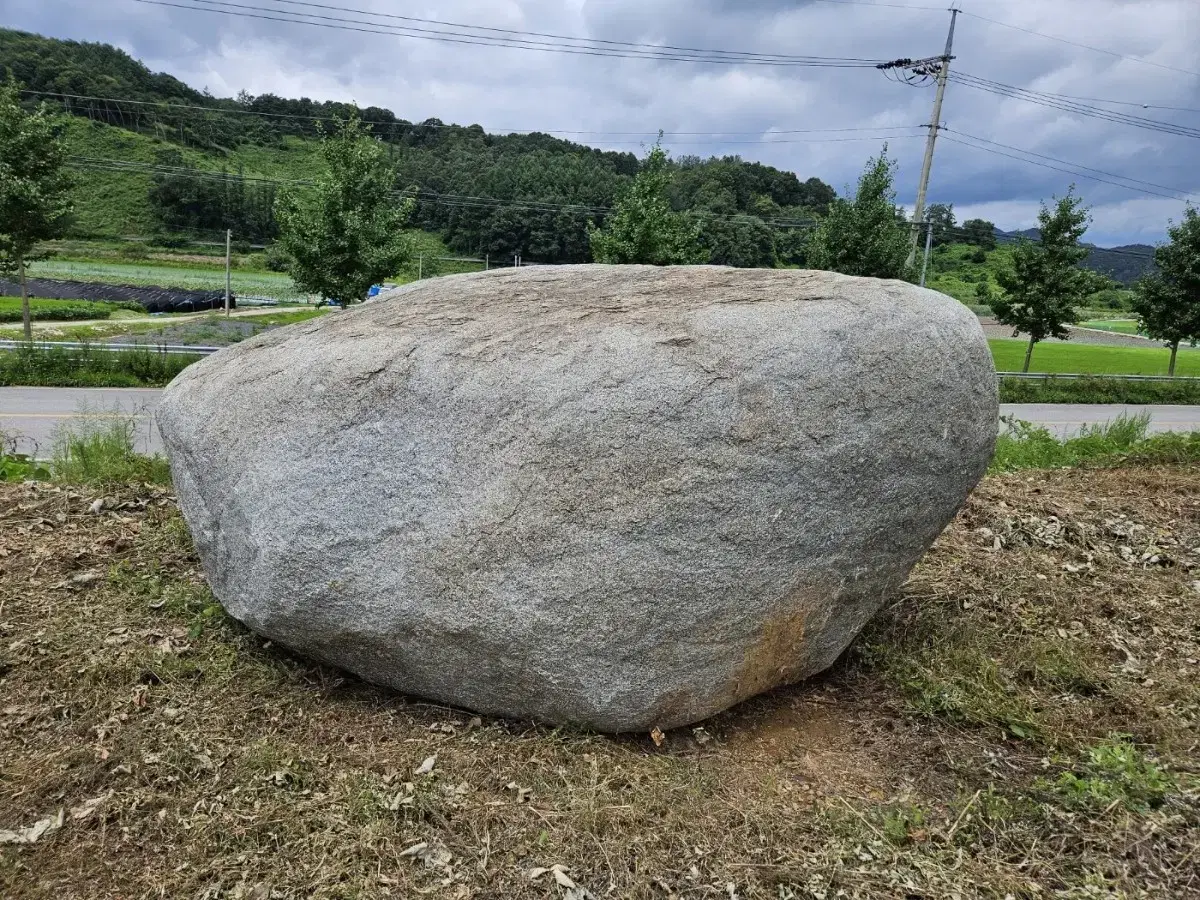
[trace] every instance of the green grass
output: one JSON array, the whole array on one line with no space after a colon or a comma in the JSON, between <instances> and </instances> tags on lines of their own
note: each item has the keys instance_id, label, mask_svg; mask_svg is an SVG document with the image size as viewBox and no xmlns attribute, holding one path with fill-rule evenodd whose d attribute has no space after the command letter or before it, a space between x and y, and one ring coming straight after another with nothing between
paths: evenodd
<instances>
[{"instance_id":1,"label":"green grass","mask_svg":"<svg viewBox=\"0 0 1200 900\"><path fill-rule=\"evenodd\" d=\"M1034 349L1030 371L1048 373L1166 375L1169 362L1169 350L1154 347L1132 348L1072 343L1040 342ZM1027 343L1021 339L989 339L997 371L1019 372L1022 366ZM1200 353L1182 347L1178 355L1176 376L1200 376Z\"/></svg>"},{"instance_id":2,"label":"green grass","mask_svg":"<svg viewBox=\"0 0 1200 900\"><path fill-rule=\"evenodd\" d=\"M167 485L171 483L169 465L161 455L145 456L135 451L136 421L120 413L104 414L86 410L89 414L77 419L68 427L62 427L56 432L49 471L54 479L65 483L110 486L144 483Z\"/></svg>"},{"instance_id":3,"label":"green grass","mask_svg":"<svg viewBox=\"0 0 1200 900\"><path fill-rule=\"evenodd\" d=\"M33 276L70 281L82 281L135 286L152 286L193 290L224 291L225 275L223 264L205 268L194 265L175 265L151 261L139 262L76 261L72 260L51 259L31 264L30 271ZM281 273L235 271L230 274L234 294L240 296L263 296L281 300L302 300L305 296L297 290L289 275Z\"/></svg>"},{"instance_id":4,"label":"green grass","mask_svg":"<svg viewBox=\"0 0 1200 900\"><path fill-rule=\"evenodd\" d=\"M1108 319L1106 320L1094 320L1080 323L1080 327L1131 335L1139 334L1138 324L1137 320L1127 319Z\"/></svg>"},{"instance_id":5,"label":"green grass","mask_svg":"<svg viewBox=\"0 0 1200 900\"><path fill-rule=\"evenodd\" d=\"M1029 469L1047 469L1089 465L1111 465L1129 462L1150 463L1184 463L1200 461L1200 432L1147 435L1149 414L1122 416L1106 424L1085 427L1078 435L1061 441L1043 427L1019 420L1005 419L1008 429L999 436L994 457L990 469L995 472L1008 472Z\"/></svg>"},{"instance_id":6,"label":"green grass","mask_svg":"<svg viewBox=\"0 0 1200 900\"><path fill-rule=\"evenodd\" d=\"M168 355L149 349L140 351L110 352L88 348L80 349L25 347L17 350L0 352L0 386L113 387L163 387L185 368L201 357L191 355Z\"/></svg>"},{"instance_id":7,"label":"green grass","mask_svg":"<svg viewBox=\"0 0 1200 900\"><path fill-rule=\"evenodd\" d=\"M1001 403L1084 403L1107 404L1200 404L1200 381L1134 381L1116 377L1088 376L1081 378L1057 378L1053 376L1046 379L1002 378L999 391Z\"/></svg>"},{"instance_id":8,"label":"green grass","mask_svg":"<svg viewBox=\"0 0 1200 900\"><path fill-rule=\"evenodd\" d=\"M241 165L245 175L285 180L311 178L319 166L317 142L288 138L275 147L240 147L221 157L172 143L173 134L166 133L160 138L64 115L62 120L69 149L73 155L148 163L155 163L159 150L179 151L187 162L203 170L218 172L223 168L236 172ZM79 169L77 173L73 233L81 235L151 235L159 229L148 200L152 180L150 175L130 172Z\"/></svg>"}]
</instances>

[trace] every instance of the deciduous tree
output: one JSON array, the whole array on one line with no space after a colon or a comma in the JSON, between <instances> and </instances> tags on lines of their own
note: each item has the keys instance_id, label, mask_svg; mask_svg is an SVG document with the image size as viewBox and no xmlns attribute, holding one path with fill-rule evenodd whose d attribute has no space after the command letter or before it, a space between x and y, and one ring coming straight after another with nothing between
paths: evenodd
<instances>
[{"instance_id":1,"label":"deciduous tree","mask_svg":"<svg viewBox=\"0 0 1200 900\"><path fill-rule=\"evenodd\" d=\"M849 275L882 278L906 278L912 276L907 262L911 247L911 231L895 201L894 179L896 163L888 159L886 145L883 152L867 164L853 199L835 198L830 203L828 213L814 231L807 247L806 262L812 268L834 271Z\"/></svg>"},{"instance_id":2,"label":"deciduous tree","mask_svg":"<svg viewBox=\"0 0 1200 900\"><path fill-rule=\"evenodd\" d=\"M54 121L44 105L31 113L21 108L19 91L15 81L0 85L0 271L18 274L21 290L24 339L32 340L31 314L26 279L27 264L38 243L61 236L72 208L69 196L72 182L64 168L67 152Z\"/></svg>"},{"instance_id":3,"label":"deciduous tree","mask_svg":"<svg viewBox=\"0 0 1200 900\"><path fill-rule=\"evenodd\" d=\"M657 142L652 148L629 189L617 202L615 211L608 217L602 228L589 227L589 238L593 259L597 263L674 265L705 262L707 257L699 242L699 224L672 210L667 195L671 175L666 154Z\"/></svg>"},{"instance_id":4,"label":"deciduous tree","mask_svg":"<svg viewBox=\"0 0 1200 900\"><path fill-rule=\"evenodd\" d=\"M412 244L404 230L414 204L395 195L395 174L382 144L356 119L339 120L332 131L323 135L320 150L325 167L310 190L289 190L280 194L275 213L280 233L280 244L291 259L290 272L299 289L344 304L365 301L370 287L396 275L412 255Z\"/></svg>"},{"instance_id":5,"label":"deciduous tree","mask_svg":"<svg viewBox=\"0 0 1200 900\"><path fill-rule=\"evenodd\" d=\"M1030 337L1022 372L1028 372L1034 347L1039 342L1049 337L1069 339L1067 326L1078 321L1077 306L1093 291L1097 276L1079 267L1089 251L1079 243L1090 222L1089 212L1072 187L1066 196L1056 201L1053 211L1043 203L1039 216L1040 239L1036 242L1023 238L1013 251L1011 267L1000 271L996 278L1006 295L992 299L991 305L998 321L1014 328L1014 336L1023 333Z\"/></svg>"},{"instance_id":6,"label":"deciduous tree","mask_svg":"<svg viewBox=\"0 0 1200 900\"><path fill-rule=\"evenodd\" d=\"M933 234L933 245L937 247L957 241L956 222L952 204L935 203L928 206L926 212L926 219L932 228Z\"/></svg>"},{"instance_id":7,"label":"deciduous tree","mask_svg":"<svg viewBox=\"0 0 1200 900\"><path fill-rule=\"evenodd\" d=\"M975 245L985 250L992 250L996 248L997 242L994 223L983 219L967 219L963 224L961 231L963 242Z\"/></svg>"},{"instance_id":8,"label":"deciduous tree","mask_svg":"<svg viewBox=\"0 0 1200 900\"><path fill-rule=\"evenodd\" d=\"M1137 284L1132 306L1139 319L1139 327L1148 337L1166 342L1170 349L1169 375L1174 376L1178 349L1181 343L1200 340L1200 216L1195 208L1188 206L1181 222L1168 227L1169 241L1155 249L1155 260L1159 270L1142 278Z\"/></svg>"}]
</instances>

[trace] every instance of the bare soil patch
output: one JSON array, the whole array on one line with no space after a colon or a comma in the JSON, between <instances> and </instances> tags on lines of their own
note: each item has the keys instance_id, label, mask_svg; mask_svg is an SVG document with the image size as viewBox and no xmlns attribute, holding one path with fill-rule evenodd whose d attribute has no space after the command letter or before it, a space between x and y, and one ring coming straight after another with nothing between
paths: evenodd
<instances>
[{"instance_id":1,"label":"bare soil patch","mask_svg":"<svg viewBox=\"0 0 1200 900\"><path fill-rule=\"evenodd\" d=\"M690 730L613 738L490 719L396 695L283 653L225 617L208 592L172 497L161 488L129 486L94 511L95 493L50 485L0 485L0 896L7 898L570 898L1179 897L1200 895L1200 468L1041 472L988 478L915 573L905 591L828 675L754 700Z\"/></svg>"}]
</instances>

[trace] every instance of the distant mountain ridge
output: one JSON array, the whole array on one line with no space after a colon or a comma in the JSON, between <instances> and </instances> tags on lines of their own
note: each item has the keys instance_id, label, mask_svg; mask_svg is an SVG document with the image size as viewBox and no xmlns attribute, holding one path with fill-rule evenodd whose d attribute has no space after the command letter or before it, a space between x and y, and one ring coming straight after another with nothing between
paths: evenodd
<instances>
[{"instance_id":1,"label":"distant mountain ridge","mask_svg":"<svg viewBox=\"0 0 1200 900\"><path fill-rule=\"evenodd\" d=\"M1131 244L1108 248L1104 248L1085 242L1084 246L1089 247L1091 252L1084 264L1088 269L1107 275L1124 285L1130 286L1154 268L1153 256L1155 247L1144 244ZM997 239L1002 242L1024 238L1035 241L1040 239L1040 229L1033 228L1009 233L996 228Z\"/></svg>"}]
</instances>

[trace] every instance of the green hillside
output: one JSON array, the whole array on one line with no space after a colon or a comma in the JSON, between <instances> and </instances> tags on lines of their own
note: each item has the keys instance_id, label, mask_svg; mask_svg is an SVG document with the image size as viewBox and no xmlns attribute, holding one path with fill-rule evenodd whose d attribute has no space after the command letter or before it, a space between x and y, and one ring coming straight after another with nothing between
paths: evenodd
<instances>
[{"instance_id":1,"label":"green hillside","mask_svg":"<svg viewBox=\"0 0 1200 900\"><path fill-rule=\"evenodd\" d=\"M150 192L156 178L148 172L115 171L112 165L91 161L117 159L126 164L156 165L165 153L179 154L189 165L203 173L241 172L247 177L286 180L310 179L317 171L318 154L315 141L288 136L273 146L245 145L223 154L180 146L160 138L73 116L62 116L64 134L76 164L77 180L73 234L80 237L149 236L166 230L150 201Z\"/></svg>"},{"instance_id":2,"label":"green hillside","mask_svg":"<svg viewBox=\"0 0 1200 900\"><path fill-rule=\"evenodd\" d=\"M933 289L947 294L969 305L986 307L989 297L1002 293L996 281L998 272L1011 265L1012 244L1002 244L991 250L985 250L974 245L955 243L933 248L926 284ZM1101 314L1108 310L1115 312L1129 309L1132 291L1113 281L1108 287L1092 295L1087 304L1087 308Z\"/></svg>"},{"instance_id":3,"label":"green hillside","mask_svg":"<svg viewBox=\"0 0 1200 900\"><path fill-rule=\"evenodd\" d=\"M27 102L47 102L62 109L80 180L75 237L218 232L230 227L247 241L269 241L273 236L272 207L276 186L262 180L302 180L311 173L319 122L357 114L387 147L401 187L419 196L413 224L442 238L454 253L500 258L519 253L529 262L576 262L588 260L587 226L601 221L641 165L633 154L596 149L544 134L490 135L477 125L450 125L435 119L412 123L385 109L264 95L217 98L196 91L169 75L153 73L119 49L101 44L62 41L0 28L0 66L33 91ZM712 158L684 157L673 161L672 205L697 217L710 263L746 266L795 265L802 261L802 226L824 211L836 193L824 182L735 157Z\"/></svg>"}]
</instances>

